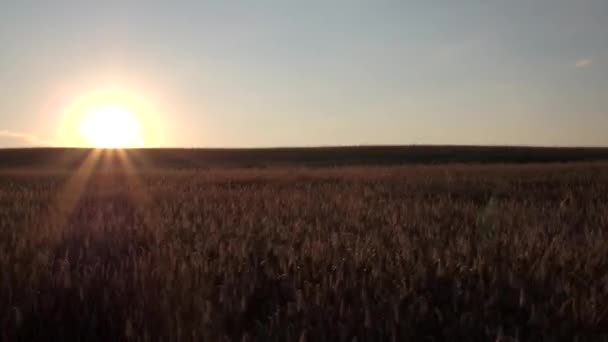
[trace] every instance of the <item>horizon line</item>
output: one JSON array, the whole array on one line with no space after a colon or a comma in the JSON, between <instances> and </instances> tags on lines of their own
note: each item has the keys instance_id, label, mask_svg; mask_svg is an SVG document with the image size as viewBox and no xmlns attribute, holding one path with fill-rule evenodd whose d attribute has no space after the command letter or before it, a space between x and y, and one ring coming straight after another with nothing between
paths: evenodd
<instances>
[{"instance_id":1,"label":"horizon line","mask_svg":"<svg viewBox=\"0 0 608 342\"><path fill-rule=\"evenodd\" d=\"M73 146L40 146L0 147L0 150L32 150L36 149L53 150L67 149L80 150L246 150L309 149L344 148L397 148L430 147L451 147L472 148L476 147L493 148L531 148L554 149L608 149L608 146L592 145L545 145L523 144L354 144L350 145L287 145L265 146L203 146L197 147L189 146L167 146L137 147L95 147Z\"/></svg>"}]
</instances>

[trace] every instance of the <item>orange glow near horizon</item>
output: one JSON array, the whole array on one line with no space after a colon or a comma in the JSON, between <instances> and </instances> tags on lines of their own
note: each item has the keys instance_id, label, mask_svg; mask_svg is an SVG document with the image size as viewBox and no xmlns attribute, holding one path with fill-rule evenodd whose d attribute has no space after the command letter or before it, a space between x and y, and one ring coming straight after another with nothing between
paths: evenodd
<instances>
[{"instance_id":1,"label":"orange glow near horizon","mask_svg":"<svg viewBox=\"0 0 608 342\"><path fill-rule=\"evenodd\" d=\"M79 129L79 132L83 137L92 147L105 148L118 148L143 147L145 143L141 130L140 124L135 114L128 109L116 104L109 104L97 108L93 108L83 116Z\"/></svg>"},{"instance_id":2,"label":"orange glow near horizon","mask_svg":"<svg viewBox=\"0 0 608 342\"><path fill-rule=\"evenodd\" d=\"M141 97L135 96L123 89L107 89L102 91L92 92L75 100L65 112L60 132L63 142L66 146L102 148L129 148L152 147L160 145L159 126L159 120L153 107Z\"/></svg>"}]
</instances>

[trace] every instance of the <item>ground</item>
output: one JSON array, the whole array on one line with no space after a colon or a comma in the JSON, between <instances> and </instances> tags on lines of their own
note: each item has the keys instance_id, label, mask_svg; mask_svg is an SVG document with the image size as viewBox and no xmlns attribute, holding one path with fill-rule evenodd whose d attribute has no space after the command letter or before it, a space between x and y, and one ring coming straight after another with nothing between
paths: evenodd
<instances>
[{"instance_id":1,"label":"ground","mask_svg":"<svg viewBox=\"0 0 608 342\"><path fill-rule=\"evenodd\" d=\"M42 341L53 340L301 340L455 340L608 340L608 163L600 161L556 163L511 163L483 160L414 164L395 151L399 162L374 163L374 151L358 155L349 149L333 164L326 154L307 152L298 157L283 151L265 158L244 158L246 151L170 151L10 150L0 152L0 241L0 340ZM474 150L468 150L453 159L475 157ZM551 150L551 158L572 160ZM529 149L509 154L529 157ZM242 153L237 161L231 153Z\"/></svg>"}]
</instances>

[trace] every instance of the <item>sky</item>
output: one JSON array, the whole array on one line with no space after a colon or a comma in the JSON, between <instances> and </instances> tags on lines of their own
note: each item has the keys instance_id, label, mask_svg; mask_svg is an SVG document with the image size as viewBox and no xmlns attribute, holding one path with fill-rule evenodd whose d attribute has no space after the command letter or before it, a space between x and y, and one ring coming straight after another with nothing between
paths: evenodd
<instances>
[{"instance_id":1,"label":"sky","mask_svg":"<svg viewBox=\"0 0 608 342\"><path fill-rule=\"evenodd\" d=\"M64 122L86 114L82 111L74 114L74 104L110 89L139 104L132 109L149 132L145 146L178 147L235 147L414 144L464 144L578 146L608 146L608 0L544 0L330 1L60 1L5 0L0 5L0 146L71 146L83 144Z\"/></svg>"}]
</instances>

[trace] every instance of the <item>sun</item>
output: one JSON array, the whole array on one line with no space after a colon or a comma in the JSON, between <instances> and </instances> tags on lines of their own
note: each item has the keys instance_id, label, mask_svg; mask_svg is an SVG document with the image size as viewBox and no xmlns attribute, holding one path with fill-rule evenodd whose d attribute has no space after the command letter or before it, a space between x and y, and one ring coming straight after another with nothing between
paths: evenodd
<instances>
[{"instance_id":1,"label":"sun","mask_svg":"<svg viewBox=\"0 0 608 342\"><path fill-rule=\"evenodd\" d=\"M79 132L87 143L91 146L98 148L122 148L143 147L145 143L142 132L140 123L134 113L123 105L117 104L107 104L92 108L85 113L80 123Z\"/></svg>"},{"instance_id":2,"label":"sun","mask_svg":"<svg viewBox=\"0 0 608 342\"><path fill-rule=\"evenodd\" d=\"M83 92L80 96L76 96L62 111L63 113L57 134L66 146L77 147L108 148L145 148L159 146L162 142L162 130L163 126L159 109L151 100L154 96L144 96L132 89L127 89L123 87L106 87L95 90Z\"/></svg>"}]
</instances>

